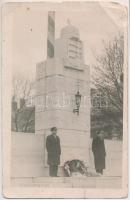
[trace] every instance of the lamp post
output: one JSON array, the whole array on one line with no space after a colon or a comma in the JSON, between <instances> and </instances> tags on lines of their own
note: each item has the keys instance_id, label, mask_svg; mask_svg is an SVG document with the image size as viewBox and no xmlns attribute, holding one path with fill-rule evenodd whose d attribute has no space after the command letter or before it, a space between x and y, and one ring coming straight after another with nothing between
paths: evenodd
<instances>
[{"instance_id":1,"label":"lamp post","mask_svg":"<svg viewBox=\"0 0 130 200\"><path fill-rule=\"evenodd\" d=\"M74 109L73 110L74 113L78 113L76 114L79 115L79 109L81 101L81 95L78 90L76 94L75 93L75 98L76 108Z\"/></svg>"}]
</instances>

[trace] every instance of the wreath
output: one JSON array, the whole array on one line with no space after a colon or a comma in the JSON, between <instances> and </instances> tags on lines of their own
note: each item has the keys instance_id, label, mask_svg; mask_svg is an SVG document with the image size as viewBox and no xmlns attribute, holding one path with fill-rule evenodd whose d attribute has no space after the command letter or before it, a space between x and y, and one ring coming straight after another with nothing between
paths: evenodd
<instances>
[{"instance_id":1,"label":"wreath","mask_svg":"<svg viewBox=\"0 0 130 200\"><path fill-rule=\"evenodd\" d=\"M63 166L64 170L64 173L66 177L71 177L73 173L79 173L79 174L87 176L88 172L87 171L87 166L86 165L83 161L76 159L68 161L67 160L64 164L64 168Z\"/></svg>"}]
</instances>

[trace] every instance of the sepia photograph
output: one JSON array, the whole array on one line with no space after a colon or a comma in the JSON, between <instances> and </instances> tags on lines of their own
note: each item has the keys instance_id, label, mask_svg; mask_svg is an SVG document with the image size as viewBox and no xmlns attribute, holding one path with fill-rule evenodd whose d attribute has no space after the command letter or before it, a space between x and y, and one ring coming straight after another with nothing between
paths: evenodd
<instances>
[{"instance_id":1,"label":"sepia photograph","mask_svg":"<svg viewBox=\"0 0 130 200\"><path fill-rule=\"evenodd\" d=\"M3 181L3 193L5 197L12 198L106 198L127 197L127 175L128 177L127 166L128 154L127 145L128 136L127 129L127 96L128 40L127 36L128 22L128 5L115 1L87 1L67 2L62 3L40 2L35 2L5 3L2 7L2 83L3 100L2 104L3 112Z\"/></svg>"}]
</instances>

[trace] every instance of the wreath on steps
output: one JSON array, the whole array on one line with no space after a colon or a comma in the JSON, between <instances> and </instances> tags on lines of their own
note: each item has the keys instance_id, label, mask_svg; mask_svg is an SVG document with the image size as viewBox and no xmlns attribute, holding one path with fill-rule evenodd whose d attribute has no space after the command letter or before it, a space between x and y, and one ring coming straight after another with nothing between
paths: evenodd
<instances>
[{"instance_id":1,"label":"wreath on steps","mask_svg":"<svg viewBox=\"0 0 130 200\"><path fill-rule=\"evenodd\" d=\"M74 175L73 174L77 175L76 174L84 176L87 176L88 175L87 168L88 168L84 162L80 160L76 159L68 161L67 160L64 164L64 168L63 166L64 169L64 173L66 177L70 177Z\"/></svg>"}]
</instances>

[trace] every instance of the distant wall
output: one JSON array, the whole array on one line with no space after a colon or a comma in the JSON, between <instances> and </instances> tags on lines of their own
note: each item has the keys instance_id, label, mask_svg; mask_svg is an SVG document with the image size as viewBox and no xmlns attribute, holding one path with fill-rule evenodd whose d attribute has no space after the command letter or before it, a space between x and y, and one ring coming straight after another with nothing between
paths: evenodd
<instances>
[{"instance_id":1,"label":"distant wall","mask_svg":"<svg viewBox=\"0 0 130 200\"><path fill-rule=\"evenodd\" d=\"M43 135L38 134L38 135L33 134L35 133L14 133L13 131L12 136L12 163L11 167L12 173L12 177L40 177L44 175L45 173L44 169L45 171L46 169L46 174L48 177L48 168L44 168L44 156L45 158L44 151L44 142ZM117 141L105 140L107 154L106 161L107 170L106 168L106 174L119 176L121 175L122 163L122 158L121 154L122 150L122 143L121 141ZM93 155L91 151L91 143L90 146L89 150L90 158L90 165L94 170Z\"/></svg>"},{"instance_id":2,"label":"distant wall","mask_svg":"<svg viewBox=\"0 0 130 200\"><path fill-rule=\"evenodd\" d=\"M36 135L33 133L12 133L12 177L33 177L42 176L43 172L44 151L43 150L43 135Z\"/></svg>"}]
</instances>

